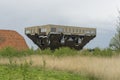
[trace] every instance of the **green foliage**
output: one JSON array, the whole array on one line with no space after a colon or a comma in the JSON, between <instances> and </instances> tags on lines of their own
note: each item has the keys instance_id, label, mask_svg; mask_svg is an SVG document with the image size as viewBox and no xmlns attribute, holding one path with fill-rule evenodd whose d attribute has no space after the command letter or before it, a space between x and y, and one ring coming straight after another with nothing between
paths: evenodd
<instances>
[{"instance_id":1,"label":"green foliage","mask_svg":"<svg viewBox=\"0 0 120 80\"><path fill-rule=\"evenodd\" d=\"M114 56L119 55L119 52L113 51L112 49L108 48L104 49L96 48L95 49L91 51L89 50L82 50L81 53L80 51L81 55L90 56L97 56L106 57L110 57Z\"/></svg>"},{"instance_id":2,"label":"green foliage","mask_svg":"<svg viewBox=\"0 0 120 80\"><path fill-rule=\"evenodd\" d=\"M22 51L15 50L15 49L10 47L6 47L6 48L0 50L0 56L3 57L8 57L9 59L9 64L5 65L0 65L0 80L97 80L93 75L81 76L81 74L77 73L79 74L71 73L67 72L59 71L50 70L46 69L46 64L47 64L44 58L44 56L43 57L43 64L42 66L38 68L39 67L32 67L31 64L32 66L32 61L28 62L30 63L25 62L25 64L17 65L16 66L16 62L13 62L12 57L19 57L33 55L35 54L43 56L42 55L51 55L60 57L65 56L71 56L75 55L80 56L82 55L87 56L96 56L109 57L116 56L120 54L120 51L114 51L109 48L104 49L96 48L93 50L88 50L86 49L79 51L65 47L60 48L53 51L52 51L49 49L42 50L38 49L39 50L30 49Z\"/></svg>"},{"instance_id":3,"label":"green foliage","mask_svg":"<svg viewBox=\"0 0 120 80\"><path fill-rule=\"evenodd\" d=\"M19 52L15 49L11 47L7 47L0 50L0 56L6 56L10 57L14 55L18 56L15 54L21 53Z\"/></svg>"},{"instance_id":4,"label":"green foliage","mask_svg":"<svg viewBox=\"0 0 120 80\"><path fill-rule=\"evenodd\" d=\"M16 50L15 48L9 47L7 47L0 50L0 56L5 57L14 57L14 56L18 57L23 56L30 55L34 54L34 50L33 49L23 50Z\"/></svg>"},{"instance_id":5,"label":"green foliage","mask_svg":"<svg viewBox=\"0 0 120 80\"><path fill-rule=\"evenodd\" d=\"M93 53L93 55L97 56L110 57L114 55L114 54L111 49L108 48L106 49L101 50L98 48L97 47Z\"/></svg>"},{"instance_id":6,"label":"green foliage","mask_svg":"<svg viewBox=\"0 0 120 80\"><path fill-rule=\"evenodd\" d=\"M118 11L119 14L117 23L116 27L117 26L116 30L116 34L115 35L111 40L110 45L109 43L110 48L114 49L115 50L120 50L120 11Z\"/></svg>"},{"instance_id":7,"label":"green foliage","mask_svg":"<svg viewBox=\"0 0 120 80\"><path fill-rule=\"evenodd\" d=\"M49 49L41 50L41 53L39 54L44 54L51 55L53 52L48 48Z\"/></svg>"},{"instance_id":8,"label":"green foliage","mask_svg":"<svg viewBox=\"0 0 120 80\"><path fill-rule=\"evenodd\" d=\"M15 57L19 57L33 55L37 54L38 55L42 55L40 56L45 55L51 55L60 57L65 56L81 55L88 56L98 56L107 57L116 56L120 54L120 53L119 49L118 51L113 51L112 49L108 48L104 49L96 48L92 50L90 50L84 49L79 51L66 47L62 47L53 51L48 48L48 49L42 50L38 49L36 50L32 49L24 50L19 51L21 50L16 50L16 49L9 47L7 47L0 50L0 56L3 57L10 57L8 58Z\"/></svg>"},{"instance_id":9,"label":"green foliage","mask_svg":"<svg viewBox=\"0 0 120 80\"><path fill-rule=\"evenodd\" d=\"M34 67L30 67L29 64L19 65L21 66L14 65L10 64L12 65L0 65L0 80L92 80L94 79L90 77L89 79L89 76L82 76L79 74L71 73L63 71L58 71L50 70L46 69L48 70L43 70L42 68Z\"/></svg>"},{"instance_id":10,"label":"green foliage","mask_svg":"<svg viewBox=\"0 0 120 80\"><path fill-rule=\"evenodd\" d=\"M75 55L79 52L73 49L71 49L67 47L61 47L63 48L56 49L53 53L54 55L59 56L64 56Z\"/></svg>"},{"instance_id":11,"label":"green foliage","mask_svg":"<svg viewBox=\"0 0 120 80\"><path fill-rule=\"evenodd\" d=\"M76 55L79 51L72 49L71 49L67 47L61 47L61 48L53 50L48 49L50 48L43 50L38 50L40 49L35 50L36 55L37 54L44 55L50 55L59 56L63 56Z\"/></svg>"}]
</instances>

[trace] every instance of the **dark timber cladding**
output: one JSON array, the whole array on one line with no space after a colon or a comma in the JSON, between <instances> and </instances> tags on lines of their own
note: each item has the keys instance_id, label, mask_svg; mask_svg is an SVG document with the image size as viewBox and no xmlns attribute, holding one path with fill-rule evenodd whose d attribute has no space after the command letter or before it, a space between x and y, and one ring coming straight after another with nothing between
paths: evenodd
<instances>
[{"instance_id":1,"label":"dark timber cladding","mask_svg":"<svg viewBox=\"0 0 120 80\"><path fill-rule=\"evenodd\" d=\"M79 50L83 48L89 41L96 37L96 30L95 28L91 28L77 27L71 26L55 25L50 24L48 25L36 26L25 28L25 34L37 45L42 49L46 49L46 48L50 47L50 49L54 50L54 49L64 46L72 48Z\"/></svg>"}]
</instances>

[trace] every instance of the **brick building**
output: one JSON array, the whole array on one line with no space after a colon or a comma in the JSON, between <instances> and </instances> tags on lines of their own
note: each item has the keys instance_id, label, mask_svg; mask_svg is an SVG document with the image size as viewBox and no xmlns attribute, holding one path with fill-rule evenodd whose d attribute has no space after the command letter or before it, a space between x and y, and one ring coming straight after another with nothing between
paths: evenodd
<instances>
[{"instance_id":1,"label":"brick building","mask_svg":"<svg viewBox=\"0 0 120 80\"><path fill-rule=\"evenodd\" d=\"M8 47L12 47L18 49L16 50L21 50L28 49L28 47L24 39L20 34L15 31L11 30L0 30L0 49L3 48Z\"/></svg>"}]
</instances>

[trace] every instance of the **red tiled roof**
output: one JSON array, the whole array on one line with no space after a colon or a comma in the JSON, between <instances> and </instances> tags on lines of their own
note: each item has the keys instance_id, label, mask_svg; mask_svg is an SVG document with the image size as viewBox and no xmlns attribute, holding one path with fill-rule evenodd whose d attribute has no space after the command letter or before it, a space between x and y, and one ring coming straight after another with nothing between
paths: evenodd
<instances>
[{"instance_id":1,"label":"red tiled roof","mask_svg":"<svg viewBox=\"0 0 120 80\"><path fill-rule=\"evenodd\" d=\"M20 50L28 49L28 47L24 39L20 34L15 31L9 30L0 30L0 49L6 47L12 47L17 49Z\"/></svg>"}]
</instances>

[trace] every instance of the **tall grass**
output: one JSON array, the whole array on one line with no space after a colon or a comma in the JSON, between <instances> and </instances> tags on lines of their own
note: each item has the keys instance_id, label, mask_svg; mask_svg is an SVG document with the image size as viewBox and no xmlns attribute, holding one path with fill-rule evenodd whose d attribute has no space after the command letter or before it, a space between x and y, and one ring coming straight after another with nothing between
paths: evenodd
<instances>
[{"instance_id":1,"label":"tall grass","mask_svg":"<svg viewBox=\"0 0 120 80\"><path fill-rule=\"evenodd\" d=\"M72 73L79 74L84 76L86 75L92 78L92 80L96 80L97 77L100 80L120 80L120 56L114 57L104 57L88 56L67 56L59 57L48 55L33 55L29 56L16 58L12 58L12 62L9 62L9 59L5 58L1 58L0 60L0 64L7 64L11 63L13 64L15 60L17 65L29 63L30 64L31 60L33 65L28 65L34 67L38 67L42 68L44 74L45 72L46 74L46 69L58 70ZM23 70L23 73L24 73L25 70L27 73L26 68L24 70L24 64L21 69ZM26 73L24 74L22 74L26 79Z\"/></svg>"},{"instance_id":2,"label":"tall grass","mask_svg":"<svg viewBox=\"0 0 120 80\"><path fill-rule=\"evenodd\" d=\"M6 59L8 60L8 64L7 62L5 62L7 60L3 60L5 61L3 62L7 64L4 64L4 65L0 63L0 80L97 80L97 78L85 75L78 74L72 73L66 71L62 71L52 70L49 68L47 68L46 63L45 64L43 60L42 63L43 61L43 65L41 66L35 66L34 64L32 65L31 66L30 57L27 57L23 58L23 57L20 59L18 58L16 58L20 60L21 64L20 62L20 65L17 59L17 62L16 59L14 57L12 60ZM39 56L38 62L39 60L39 59L43 58ZM22 58L23 59L25 59L25 61L21 61ZM16 60L16 62L17 63L13 63L15 62ZM34 62L37 63L37 62L38 61ZM39 62L38 65L40 65ZM4 59L6 58L2 58ZM32 59L33 61L33 58Z\"/></svg>"},{"instance_id":3,"label":"tall grass","mask_svg":"<svg viewBox=\"0 0 120 80\"><path fill-rule=\"evenodd\" d=\"M0 64L12 64L14 63L18 65L27 63L28 63L32 64L30 65L29 66L33 66L41 67L42 65L43 69L43 73L46 73L45 69L47 68L52 69L67 71L73 72L75 73L79 73L85 75L87 74L93 80L97 79L96 78L96 77L100 79L109 80L119 80L120 78L120 65L119 60L120 62L119 56L120 52L118 51L112 51L111 49L107 48L108 49L103 49L95 48L95 49L91 51L86 49L79 51L65 47L57 49L53 51L52 51L49 49L42 50L38 49L38 50L31 49L20 51L19 51L15 49L10 47L6 47L6 48L0 50L0 56L1 56L0 60ZM28 74L24 72L28 72L28 64L27 66L26 64L26 68L24 68L24 65L21 65L22 73L22 80L25 80L26 78L26 74ZM13 69L14 66L11 66L11 69ZM8 75L11 76L11 73ZM8 70L9 72L11 71L9 70Z\"/></svg>"}]
</instances>

